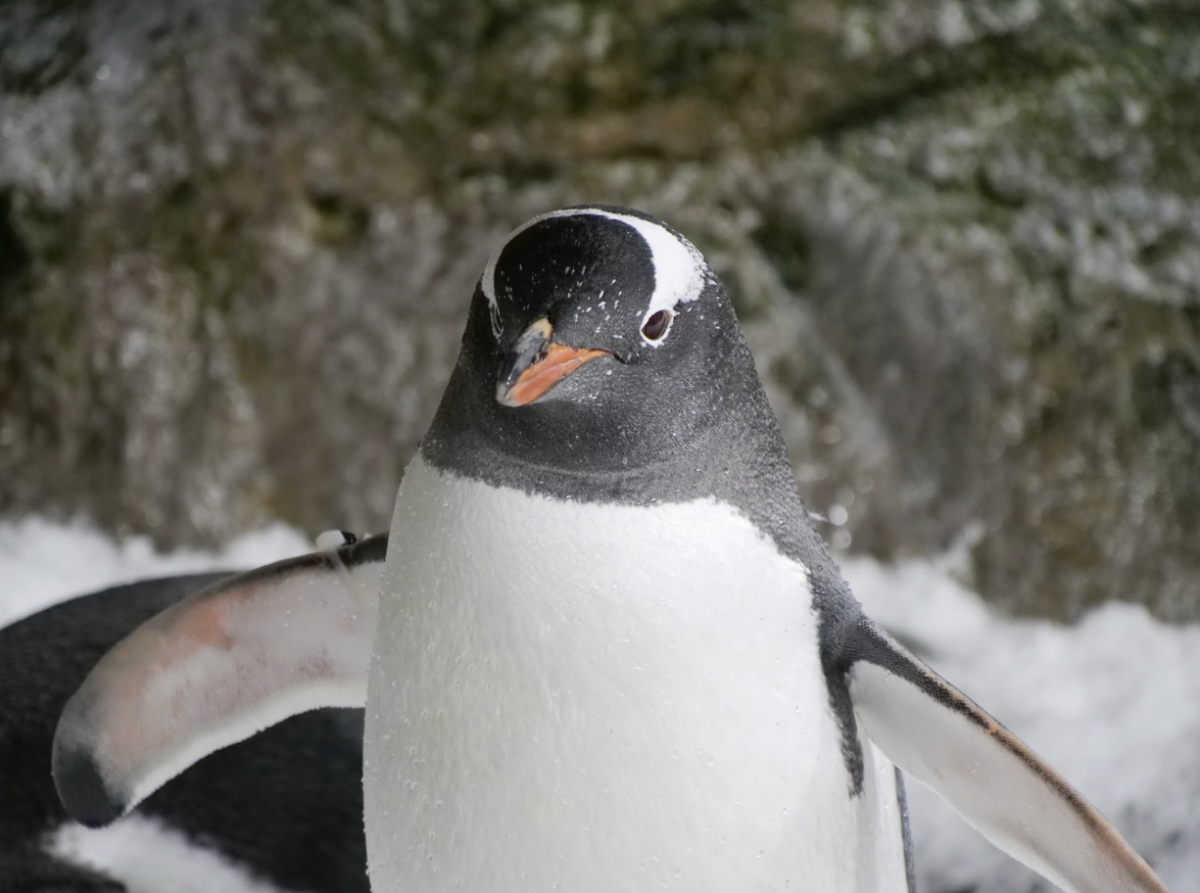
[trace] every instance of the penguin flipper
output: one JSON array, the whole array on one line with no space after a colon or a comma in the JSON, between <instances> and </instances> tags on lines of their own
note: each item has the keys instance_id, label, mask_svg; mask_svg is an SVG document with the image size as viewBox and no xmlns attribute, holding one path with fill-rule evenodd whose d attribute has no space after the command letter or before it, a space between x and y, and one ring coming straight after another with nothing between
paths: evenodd
<instances>
[{"instance_id":1,"label":"penguin flipper","mask_svg":"<svg viewBox=\"0 0 1200 893\"><path fill-rule=\"evenodd\" d=\"M106 652L63 709L52 747L52 772L61 802L73 818L92 828L110 823L185 769L213 751L245 739L290 716L321 707L363 707L378 606L378 585L387 547L387 534L276 563L222 580L153 617Z\"/></svg>"},{"instance_id":2,"label":"penguin flipper","mask_svg":"<svg viewBox=\"0 0 1200 893\"><path fill-rule=\"evenodd\" d=\"M994 844L1070 893L1168 893L1167 889L1118 831L1073 787L1004 726L864 617L844 653L851 655L847 678L853 710L870 738L892 762L937 792Z\"/></svg>"}]
</instances>

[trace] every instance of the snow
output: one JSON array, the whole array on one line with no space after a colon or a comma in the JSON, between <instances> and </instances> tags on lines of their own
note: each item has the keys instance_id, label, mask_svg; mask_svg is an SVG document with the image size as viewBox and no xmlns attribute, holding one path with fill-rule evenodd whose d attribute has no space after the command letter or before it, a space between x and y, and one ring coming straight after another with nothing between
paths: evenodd
<instances>
[{"instance_id":1,"label":"snow","mask_svg":"<svg viewBox=\"0 0 1200 893\"><path fill-rule=\"evenodd\" d=\"M80 594L139 579L221 569L237 569L253 567L314 550L313 542L288 526L278 523L236 538L217 551L180 550L165 554L156 552L148 537L135 536L118 542L82 523L63 524L32 517L0 524L0 628L42 608Z\"/></svg>"},{"instance_id":2,"label":"snow","mask_svg":"<svg viewBox=\"0 0 1200 893\"><path fill-rule=\"evenodd\" d=\"M885 566L863 557L842 560L845 576L869 613L934 668L1031 745L1106 815L1155 869L1172 893L1200 893L1200 652L1200 625L1172 626L1157 622L1140 606L1112 602L1071 626L999 616L955 579L960 560L950 557ZM928 790L910 780L909 789L919 886L925 893L1031 893L1055 888L995 849Z\"/></svg>"},{"instance_id":3,"label":"snow","mask_svg":"<svg viewBox=\"0 0 1200 893\"><path fill-rule=\"evenodd\" d=\"M842 560L846 577L872 616L1041 753L1107 815L1150 862L1173 893L1200 893L1200 625L1174 626L1158 623L1139 606L1111 603L1070 626L999 616L957 580L962 562L951 556L886 565L858 556ZM0 525L0 626L70 596L137 578L262 564L312 549L312 540L280 524L237 538L219 550L157 553L144 537L116 541L81 524L64 525L32 518ZM910 781L909 788L920 891L924 893L1046 893L1053 888L993 848L926 789Z\"/></svg>"}]
</instances>

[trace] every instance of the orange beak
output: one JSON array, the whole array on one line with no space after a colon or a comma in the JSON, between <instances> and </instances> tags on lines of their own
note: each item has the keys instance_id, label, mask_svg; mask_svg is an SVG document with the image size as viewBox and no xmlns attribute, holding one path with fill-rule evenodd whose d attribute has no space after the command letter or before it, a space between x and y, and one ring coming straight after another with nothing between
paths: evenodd
<instances>
[{"instance_id":1,"label":"orange beak","mask_svg":"<svg viewBox=\"0 0 1200 893\"><path fill-rule=\"evenodd\" d=\"M532 404L549 392L558 382L591 360L611 354L603 350L569 347L552 341L553 327L547 319L541 318L528 327L522 334L502 364L497 384L496 400L506 407L517 407Z\"/></svg>"}]
</instances>

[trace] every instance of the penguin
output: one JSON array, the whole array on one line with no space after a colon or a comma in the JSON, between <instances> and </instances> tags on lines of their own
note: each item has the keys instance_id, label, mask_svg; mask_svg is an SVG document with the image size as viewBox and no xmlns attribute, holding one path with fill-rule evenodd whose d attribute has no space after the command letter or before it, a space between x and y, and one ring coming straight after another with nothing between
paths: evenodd
<instances>
[{"instance_id":1,"label":"penguin","mask_svg":"<svg viewBox=\"0 0 1200 893\"><path fill-rule=\"evenodd\" d=\"M64 804L80 821L109 822L200 757L292 712L332 704L365 703L364 808L370 880L374 893L562 889L578 892L652 889L911 893L913 882L901 771L932 787L996 844L1070 893L1166 890L1150 868L1086 800L1014 735L865 616L809 518L729 296L699 251L671 225L637 211L600 205L546 212L516 229L490 258L474 292L458 361L434 419L399 488L374 614L352 578L329 564L263 568L153 620L102 659L64 709L54 743L54 777Z\"/></svg>"},{"instance_id":2,"label":"penguin","mask_svg":"<svg viewBox=\"0 0 1200 893\"><path fill-rule=\"evenodd\" d=\"M124 890L331 893L368 893L361 796L362 710L323 710L297 716L211 758L146 800L135 814L103 831L87 832L72 821L58 800L50 773L52 737L63 705L105 651L145 621L189 595L236 575L227 571L146 580L114 587L57 604L0 630L0 893L117 893ZM341 548L347 560L370 559L381 569L386 537L368 539L354 551L354 536L339 532L338 547L324 534L326 548ZM186 869L197 876L194 884L173 876Z\"/></svg>"}]
</instances>

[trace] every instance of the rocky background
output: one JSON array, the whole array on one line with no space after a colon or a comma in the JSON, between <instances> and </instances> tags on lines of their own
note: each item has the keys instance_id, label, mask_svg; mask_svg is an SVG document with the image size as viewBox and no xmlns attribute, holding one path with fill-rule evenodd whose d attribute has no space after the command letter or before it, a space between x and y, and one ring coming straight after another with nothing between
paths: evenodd
<instances>
[{"instance_id":1,"label":"rocky background","mask_svg":"<svg viewBox=\"0 0 1200 893\"><path fill-rule=\"evenodd\" d=\"M273 517L310 529L385 527L396 486L453 364L467 300L487 255L509 229L533 213L584 200L632 204L668 218L706 252L733 291L788 437L803 491L836 545L887 557L967 547L979 590L1011 611L1069 617L1111 597L1139 601L1167 619L1200 618L1200 6L1192 0L645 0L621 5L533 0L261 0L98 0L70 3L0 0L0 515L84 516L117 533L149 532L163 545L215 542Z\"/></svg>"}]
</instances>

